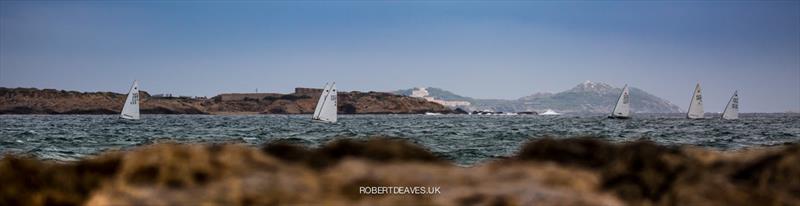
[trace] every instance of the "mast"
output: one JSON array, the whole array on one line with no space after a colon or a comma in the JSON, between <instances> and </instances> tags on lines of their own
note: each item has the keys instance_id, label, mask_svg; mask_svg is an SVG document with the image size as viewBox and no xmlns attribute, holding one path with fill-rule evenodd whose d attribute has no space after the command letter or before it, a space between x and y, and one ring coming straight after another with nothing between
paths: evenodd
<instances>
[{"instance_id":1,"label":"mast","mask_svg":"<svg viewBox=\"0 0 800 206\"><path fill-rule=\"evenodd\" d=\"M319 120L331 123L335 123L337 120L337 92L334 81L329 88L326 98L326 100L322 105L321 111L319 116Z\"/></svg>"},{"instance_id":2,"label":"mast","mask_svg":"<svg viewBox=\"0 0 800 206\"><path fill-rule=\"evenodd\" d=\"M326 83L322 90L320 97L316 106L314 112L312 116L312 119L318 119L323 104L327 95L328 87L329 86L327 82Z\"/></svg>"}]
</instances>

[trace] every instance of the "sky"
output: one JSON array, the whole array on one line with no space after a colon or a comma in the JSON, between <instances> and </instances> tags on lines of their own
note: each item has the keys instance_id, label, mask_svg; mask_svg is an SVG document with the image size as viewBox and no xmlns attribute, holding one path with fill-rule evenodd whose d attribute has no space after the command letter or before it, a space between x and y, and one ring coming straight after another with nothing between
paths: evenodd
<instances>
[{"instance_id":1,"label":"sky","mask_svg":"<svg viewBox=\"0 0 800 206\"><path fill-rule=\"evenodd\" d=\"M322 87L326 82L335 81L339 90L386 91L422 86L439 87L467 97L513 99L539 92L557 92L567 90L584 81L605 82L617 87L627 84L647 91L686 109L696 83L702 84L706 111L721 112L735 89L739 91L742 112L771 112L800 111L800 1L601 1L532 1L470 2L448 1L416 2L310 1L296 2L212 1L194 2L172 1L36 1L0 1L0 87L31 87L86 91L110 91L125 93L133 80L140 80L140 88L153 94L164 93L193 96L208 96L232 92L291 92L296 87Z\"/></svg>"}]
</instances>

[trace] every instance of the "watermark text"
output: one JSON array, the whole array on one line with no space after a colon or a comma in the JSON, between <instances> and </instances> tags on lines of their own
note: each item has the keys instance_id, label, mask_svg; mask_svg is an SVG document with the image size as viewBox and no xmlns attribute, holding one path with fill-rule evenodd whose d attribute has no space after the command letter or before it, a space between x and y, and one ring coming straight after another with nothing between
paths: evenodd
<instances>
[{"instance_id":1,"label":"watermark text","mask_svg":"<svg viewBox=\"0 0 800 206\"><path fill-rule=\"evenodd\" d=\"M432 187L428 186L377 186L373 187L359 187L359 193L365 195L430 195L441 194L441 188L437 186Z\"/></svg>"}]
</instances>

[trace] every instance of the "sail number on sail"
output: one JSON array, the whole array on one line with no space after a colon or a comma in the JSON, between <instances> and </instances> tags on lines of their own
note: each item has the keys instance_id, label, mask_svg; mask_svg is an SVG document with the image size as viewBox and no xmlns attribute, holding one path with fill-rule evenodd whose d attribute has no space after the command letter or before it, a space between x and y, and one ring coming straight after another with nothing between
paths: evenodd
<instances>
[{"instance_id":1,"label":"sail number on sail","mask_svg":"<svg viewBox=\"0 0 800 206\"><path fill-rule=\"evenodd\" d=\"M139 94L137 93L133 93L132 96L132 101L128 102L132 105L134 105L138 103L139 99Z\"/></svg>"},{"instance_id":2,"label":"sail number on sail","mask_svg":"<svg viewBox=\"0 0 800 206\"><path fill-rule=\"evenodd\" d=\"M629 95L628 93L624 93L623 100L623 104L629 104Z\"/></svg>"}]
</instances>

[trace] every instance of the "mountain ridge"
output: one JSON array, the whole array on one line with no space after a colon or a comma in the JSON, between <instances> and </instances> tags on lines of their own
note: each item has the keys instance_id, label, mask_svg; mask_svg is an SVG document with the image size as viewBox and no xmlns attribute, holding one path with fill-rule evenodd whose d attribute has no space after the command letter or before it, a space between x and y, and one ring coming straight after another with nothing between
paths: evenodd
<instances>
[{"instance_id":1,"label":"mountain ridge","mask_svg":"<svg viewBox=\"0 0 800 206\"><path fill-rule=\"evenodd\" d=\"M540 92L510 100L492 99L483 99L473 98L456 94L440 88L430 87L426 88L431 96L437 99L455 101L467 101L473 104L465 109L476 110L488 110L508 112L535 111L540 112L549 109L567 113L607 113L611 111L622 89L603 82L598 82L586 81L575 86L565 91L553 93L545 92ZM631 105L632 111L638 113L675 113L682 112L679 107L664 99L649 93L641 89L630 86L632 100ZM411 89L399 90L392 93L404 95L410 95L415 88Z\"/></svg>"}]
</instances>

